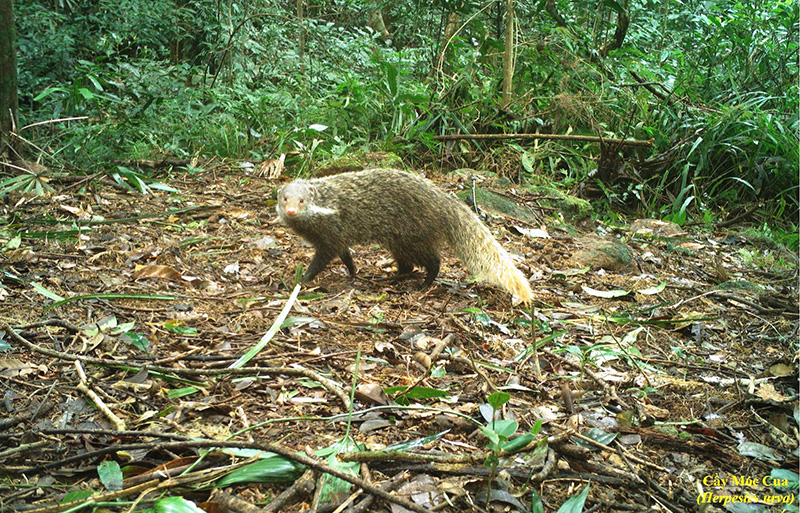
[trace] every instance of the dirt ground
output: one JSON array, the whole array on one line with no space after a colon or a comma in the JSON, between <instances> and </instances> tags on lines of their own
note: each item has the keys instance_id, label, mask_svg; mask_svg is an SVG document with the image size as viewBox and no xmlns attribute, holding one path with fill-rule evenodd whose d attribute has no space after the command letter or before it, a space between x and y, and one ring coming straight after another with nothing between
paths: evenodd
<instances>
[{"instance_id":1,"label":"dirt ground","mask_svg":"<svg viewBox=\"0 0 800 513\"><path fill-rule=\"evenodd\" d=\"M725 503L753 502L746 511L780 511L798 496L798 317L796 257L743 234L741 227L715 231L692 229L668 237L604 228L599 236L626 245L634 260L625 272L583 268L574 258L584 234L547 224L548 238L519 234L517 220L492 216L488 225L503 246L517 257L534 290L533 309L513 307L509 295L473 281L460 263L447 255L435 286L420 291L421 276L394 283L390 256L377 247L353 248L359 277L351 279L338 261L302 288L283 327L252 360L233 372L228 367L261 340L290 298L298 265L308 265L313 251L276 221L273 182L222 167L214 172L163 179L180 192L127 193L107 185L82 191L68 188L51 198L7 198L1 235L0 371L3 399L0 429L0 511L62 511L65 493L84 490L110 511L128 511L167 496L182 496L210 511L330 511L337 506L313 494L322 487L316 473L305 474L307 487L287 490L302 469L284 481L212 486L247 457L223 451L199 457L209 445L267 448L314 457L317 467L336 465L374 487L353 496L349 482L330 498L351 501L351 511L536 511L537 496L550 512L590 484L584 511L723 511ZM126 478L116 490L97 479L99 466L116 460ZM399 506L375 495L380 487L409 502ZM326 460L316 452L328 448L347 455ZM443 189L454 191L457 184L436 180ZM266 504L282 494L279 510ZM536 212L536 202L522 195L522 201ZM513 450L503 444L508 437L519 442Z\"/></svg>"}]
</instances>

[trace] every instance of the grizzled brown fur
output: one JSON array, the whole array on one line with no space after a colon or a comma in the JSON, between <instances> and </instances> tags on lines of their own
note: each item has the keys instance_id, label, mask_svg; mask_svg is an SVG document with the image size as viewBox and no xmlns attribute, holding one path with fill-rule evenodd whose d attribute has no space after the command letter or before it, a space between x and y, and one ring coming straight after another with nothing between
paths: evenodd
<instances>
[{"instance_id":1,"label":"grizzled brown fur","mask_svg":"<svg viewBox=\"0 0 800 513\"><path fill-rule=\"evenodd\" d=\"M310 281L336 257L341 259L352 276L356 271L349 249L352 245L377 243L389 250L396 262L399 274L409 274L415 266L425 268L424 286L430 286L439 273L441 249L449 247L470 271L482 279L511 293L517 301L529 302L532 294L528 281L516 267L508 254L497 242L480 220L460 202L444 193L428 181L415 175L393 169L375 169L310 180L296 180L279 189L277 211L282 221L315 247L316 252L301 280Z\"/></svg>"}]
</instances>

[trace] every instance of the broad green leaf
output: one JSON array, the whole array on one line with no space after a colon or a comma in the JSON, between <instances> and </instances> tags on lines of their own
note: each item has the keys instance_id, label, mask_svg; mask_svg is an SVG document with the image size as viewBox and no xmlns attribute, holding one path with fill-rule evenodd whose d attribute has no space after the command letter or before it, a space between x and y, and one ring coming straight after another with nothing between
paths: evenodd
<instances>
[{"instance_id":1,"label":"broad green leaf","mask_svg":"<svg viewBox=\"0 0 800 513\"><path fill-rule=\"evenodd\" d=\"M60 502L62 504L66 504L71 502L82 501L88 499L94 495L94 492L91 490L74 490L69 492L64 496Z\"/></svg>"},{"instance_id":2,"label":"broad green leaf","mask_svg":"<svg viewBox=\"0 0 800 513\"><path fill-rule=\"evenodd\" d=\"M48 87L41 93L34 98L34 101L38 101L45 98L51 94L55 92L67 92L64 88L58 87Z\"/></svg>"},{"instance_id":3,"label":"broad green leaf","mask_svg":"<svg viewBox=\"0 0 800 513\"><path fill-rule=\"evenodd\" d=\"M383 391L389 395L395 395L393 394L401 395L409 399L425 399L446 397L450 394L444 390L418 386L414 387L409 390L407 386L400 386L398 387L393 387L385 388Z\"/></svg>"},{"instance_id":4,"label":"broad green leaf","mask_svg":"<svg viewBox=\"0 0 800 513\"><path fill-rule=\"evenodd\" d=\"M180 320L172 320L166 321L163 325L165 329L174 333L184 336L197 336L199 332L196 328L184 326Z\"/></svg>"},{"instance_id":5,"label":"broad green leaf","mask_svg":"<svg viewBox=\"0 0 800 513\"><path fill-rule=\"evenodd\" d=\"M509 393L505 392L494 392L487 398L487 402L496 410L500 409L501 407L509 401L511 397Z\"/></svg>"},{"instance_id":6,"label":"broad green leaf","mask_svg":"<svg viewBox=\"0 0 800 513\"><path fill-rule=\"evenodd\" d=\"M91 100L95 98L97 96L87 88L79 88L78 91L81 96L83 96L83 98L87 100Z\"/></svg>"},{"instance_id":7,"label":"broad green leaf","mask_svg":"<svg viewBox=\"0 0 800 513\"><path fill-rule=\"evenodd\" d=\"M386 82L387 88L393 98L397 98L398 88L398 79L397 81L398 73L397 68L391 64L387 62L383 62L382 65L386 73Z\"/></svg>"},{"instance_id":8,"label":"broad green leaf","mask_svg":"<svg viewBox=\"0 0 800 513\"><path fill-rule=\"evenodd\" d=\"M253 463L235 470L218 481L215 486L220 488L239 483L265 483L292 482L298 478L304 470L304 466L298 464L282 456L273 454Z\"/></svg>"},{"instance_id":9,"label":"broad green leaf","mask_svg":"<svg viewBox=\"0 0 800 513\"><path fill-rule=\"evenodd\" d=\"M430 373L430 377L433 378L444 378L447 374L446 368L443 366L435 366L431 369Z\"/></svg>"},{"instance_id":10,"label":"broad green leaf","mask_svg":"<svg viewBox=\"0 0 800 513\"><path fill-rule=\"evenodd\" d=\"M541 497L534 489L531 493L531 510L530 508L531 513L544 513L544 509Z\"/></svg>"},{"instance_id":11,"label":"broad green leaf","mask_svg":"<svg viewBox=\"0 0 800 513\"><path fill-rule=\"evenodd\" d=\"M110 330L110 335L118 335L122 333L126 333L135 327L136 321L129 321L131 322L122 323Z\"/></svg>"},{"instance_id":12,"label":"broad green leaf","mask_svg":"<svg viewBox=\"0 0 800 513\"><path fill-rule=\"evenodd\" d=\"M177 189L160 182L150 182L148 186L152 189L161 190L167 192L176 193L181 192Z\"/></svg>"},{"instance_id":13,"label":"broad green leaf","mask_svg":"<svg viewBox=\"0 0 800 513\"><path fill-rule=\"evenodd\" d=\"M638 293L644 295L654 295L662 292L666 287L666 282L662 282L654 287L643 289L637 290Z\"/></svg>"},{"instance_id":14,"label":"broad green leaf","mask_svg":"<svg viewBox=\"0 0 800 513\"><path fill-rule=\"evenodd\" d=\"M21 238L20 234L17 234L9 240L3 247L0 251L1 252L8 250L18 249L21 244Z\"/></svg>"},{"instance_id":15,"label":"broad green leaf","mask_svg":"<svg viewBox=\"0 0 800 513\"><path fill-rule=\"evenodd\" d=\"M535 436L530 433L525 433L513 439L501 444L500 448L509 453L513 453L518 451L526 447L535 440Z\"/></svg>"},{"instance_id":16,"label":"broad green leaf","mask_svg":"<svg viewBox=\"0 0 800 513\"><path fill-rule=\"evenodd\" d=\"M34 290L41 295L53 300L57 302L64 301L64 298L51 291L37 282L31 282L31 285Z\"/></svg>"},{"instance_id":17,"label":"broad green leaf","mask_svg":"<svg viewBox=\"0 0 800 513\"><path fill-rule=\"evenodd\" d=\"M180 497L169 497L157 500L153 505L153 511L156 513L206 513L201 508L197 507L195 503Z\"/></svg>"},{"instance_id":18,"label":"broad green leaf","mask_svg":"<svg viewBox=\"0 0 800 513\"><path fill-rule=\"evenodd\" d=\"M501 438L506 439L510 438L517 430L519 426L518 421L504 419L500 419L490 423L488 423L486 427L491 430L498 434Z\"/></svg>"},{"instance_id":19,"label":"broad green leaf","mask_svg":"<svg viewBox=\"0 0 800 513\"><path fill-rule=\"evenodd\" d=\"M491 446L497 447L501 441L499 436L497 432L487 426L483 426L479 429L489 441Z\"/></svg>"},{"instance_id":20,"label":"broad green leaf","mask_svg":"<svg viewBox=\"0 0 800 513\"><path fill-rule=\"evenodd\" d=\"M347 437L328 447L314 452L318 456L326 456L326 462L329 466L342 472L357 476L360 469L360 462L343 462L338 459L336 455L341 452L348 452L352 451L363 450L363 447L358 444L349 437ZM352 485L348 482L327 474L323 474L320 478L320 498L322 502L327 502L331 501L335 498L343 499L345 494L348 493Z\"/></svg>"},{"instance_id":21,"label":"broad green leaf","mask_svg":"<svg viewBox=\"0 0 800 513\"><path fill-rule=\"evenodd\" d=\"M105 488L109 491L118 491L122 489L123 481L123 476L119 465L116 461L108 460L101 463L98 467L98 475Z\"/></svg>"},{"instance_id":22,"label":"broad green leaf","mask_svg":"<svg viewBox=\"0 0 800 513\"><path fill-rule=\"evenodd\" d=\"M128 332L126 334L130 341L133 346L140 350L144 352L149 352L150 343L149 339L145 335L138 333L134 333Z\"/></svg>"},{"instance_id":23,"label":"broad green leaf","mask_svg":"<svg viewBox=\"0 0 800 513\"><path fill-rule=\"evenodd\" d=\"M588 495L590 483L588 483L581 492L565 501L557 511L557 513L582 513L584 504Z\"/></svg>"}]
</instances>

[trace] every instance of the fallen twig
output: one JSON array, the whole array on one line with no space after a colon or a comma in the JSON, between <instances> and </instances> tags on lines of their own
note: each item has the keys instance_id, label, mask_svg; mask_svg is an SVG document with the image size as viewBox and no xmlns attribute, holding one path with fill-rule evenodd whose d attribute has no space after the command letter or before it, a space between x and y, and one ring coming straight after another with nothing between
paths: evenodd
<instances>
[{"instance_id":1,"label":"fallen twig","mask_svg":"<svg viewBox=\"0 0 800 513\"><path fill-rule=\"evenodd\" d=\"M548 134L518 133L516 134L451 134L435 136L432 139L441 141L456 140L494 140L517 139L539 139L584 142L593 142L611 145L642 147L654 147L654 139L644 141L640 140L607 138L594 136L574 135Z\"/></svg>"}]
</instances>

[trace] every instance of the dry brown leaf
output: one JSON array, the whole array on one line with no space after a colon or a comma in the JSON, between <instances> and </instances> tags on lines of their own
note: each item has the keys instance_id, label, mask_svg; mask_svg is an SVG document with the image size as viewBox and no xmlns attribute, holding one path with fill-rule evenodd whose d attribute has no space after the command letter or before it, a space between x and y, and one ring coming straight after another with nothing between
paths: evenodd
<instances>
[{"instance_id":1,"label":"dry brown leaf","mask_svg":"<svg viewBox=\"0 0 800 513\"><path fill-rule=\"evenodd\" d=\"M137 266L136 267L132 277L135 280L146 278L159 278L180 281L182 280L181 274L172 268L168 266L153 264L149 265Z\"/></svg>"},{"instance_id":2,"label":"dry brown leaf","mask_svg":"<svg viewBox=\"0 0 800 513\"><path fill-rule=\"evenodd\" d=\"M768 382L766 383L761 383L755 392L756 396L763 399L768 400L779 402L786 402L789 398L776 390L773 384Z\"/></svg>"},{"instance_id":3,"label":"dry brown leaf","mask_svg":"<svg viewBox=\"0 0 800 513\"><path fill-rule=\"evenodd\" d=\"M248 210L235 208L237 209L228 210L225 214L225 216L231 219L242 221L255 218L256 217L254 213Z\"/></svg>"},{"instance_id":4,"label":"dry brown leaf","mask_svg":"<svg viewBox=\"0 0 800 513\"><path fill-rule=\"evenodd\" d=\"M9 359L0 359L0 376L7 378L14 377L23 377L31 374L35 374L39 369L35 366L28 364L16 359L11 358Z\"/></svg>"},{"instance_id":5,"label":"dry brown leaf","mask_svg":"<svg viewBox=\"0 0 800 513\"><path fill-rule=\"evenodd\" d=\"M785 377L793 375L797 369L783 363L777 363L770 366L768 370L770 376L779 377Z\"/></svg>"},{"instance_id":6,"label":"dry brown leaf","mask_svg":"<svg viewBox=\"0 0 800 513\"><path fill-rule=\"evenodd\" d=\"M382 405L387 405L391 402L389 398L378 384L372 383L363 383L357 387L355 394L356 398L360 401L367 403Z\"/></svg>"}]
</instances>

